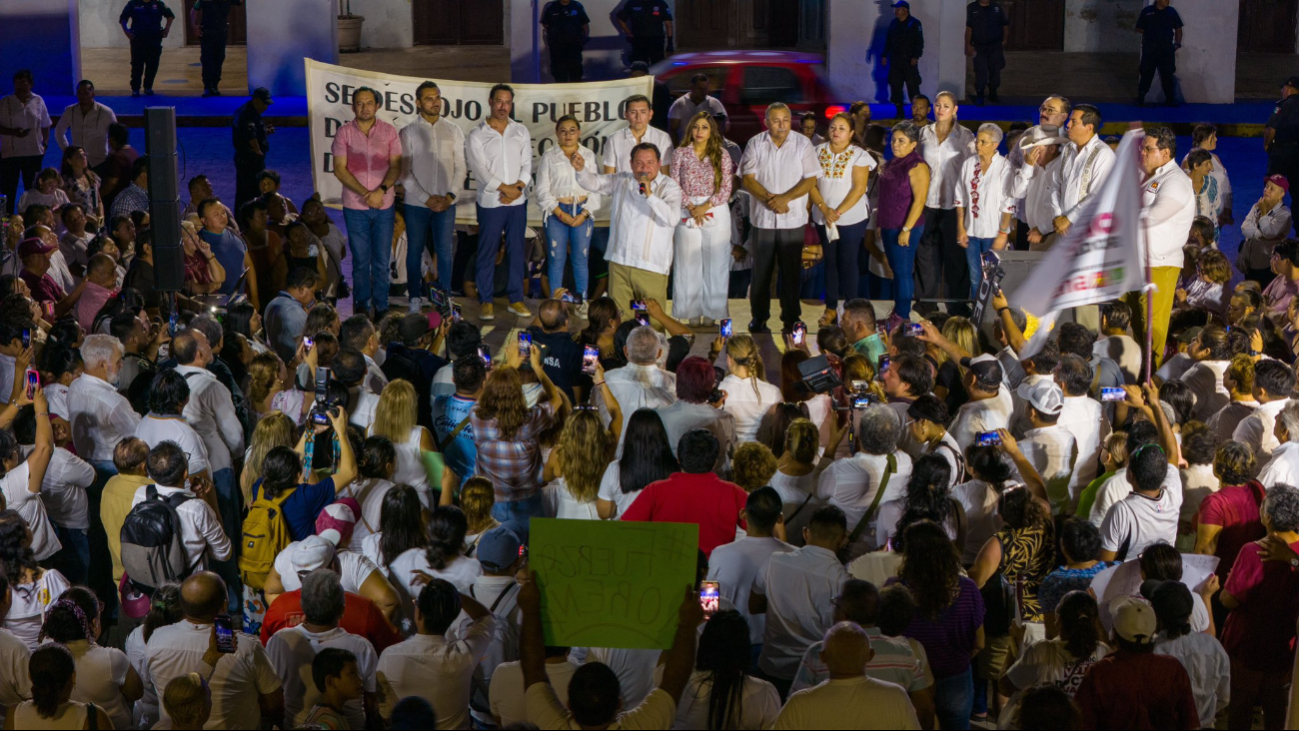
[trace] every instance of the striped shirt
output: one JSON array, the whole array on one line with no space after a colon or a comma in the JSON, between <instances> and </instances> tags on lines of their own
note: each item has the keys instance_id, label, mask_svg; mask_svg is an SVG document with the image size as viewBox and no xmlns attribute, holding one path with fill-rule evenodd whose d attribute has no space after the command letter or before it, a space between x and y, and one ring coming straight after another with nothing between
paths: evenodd
<instances>
[{"instance_id":1,"label":"striped shirt","mask_svg":"<svg viewBox=\"0 0 1299 731\"><path fill-rule=\"evenodd\" d=\"M952 605L943 610L936 620L925 617L919 611L904 632L904 636L917 639L926 650L935 679L943 679L958 675L969 669L977 631L984 624L985 606L977 585L969 578L959 577L960 594Z\"/></svg>"},{"instance_id":2,"label":"striped shirt","mask_svg":"<svg viewBox=\"0 0 1299 731\"><path fill-rule=\"evenodd\" d=\"M923 690L933 684L926 677L922 660L916 656L906 639L885 637L877 627L865 627L874 655L872 659L866 666L865 676L879 680L894 683L912 693ZM805 653L790 689L790 693L816 686L830 678L830 674L820 655L824 648L824 641L819 641L811 645Z\"/></svg>"}]
</instances>

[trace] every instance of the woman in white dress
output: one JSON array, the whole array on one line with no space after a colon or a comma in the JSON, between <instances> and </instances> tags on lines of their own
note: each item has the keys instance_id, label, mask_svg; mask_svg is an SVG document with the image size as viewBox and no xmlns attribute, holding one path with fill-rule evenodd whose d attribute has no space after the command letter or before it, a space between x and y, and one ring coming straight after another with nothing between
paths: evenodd
<instances>
[{"instance_id":1,"label":"woman in white dress","mask_svg":"<svg viewBox=\"0 0 1299 731\"><path fill-rule=\"evenodd\" d=\"M589 408L580 408L567 419L557 445L551 453L546 465L544 477L549 484L545 489L548 514L560 519L599 520L597 498L602 478L614 454L616 439L603 425L596 410Z\"/></svg>"},{"instance_id":2,"label":"woman in white dress","mask_svg":"<svg viewBox=\"0 0 1299 731\"><path fill-rule=\"evenodd\" d=\"M866 150L853 144L853 121L849 114L841 113L833 117L828 128L829 140L816 147L817 159L822 168L823 175L811 191L812 215L825 255L826 286L825 311L820 322L822 327L836 323L839 301L857 298L859 278L858 258L862 249L870 214L867 197L870 173L876 166L876 161Z\"/></svg>"},{"instance_id":3,"label":"woman in white dress","mask_svg":"<svg viewBox=\"0 0 1299 731\"><path fill-rule=\"evenodd\" d=\"M727 297L732 260L730 211L729 205L734 179L734 162L724 148L720 131L710 112L702 111L693 116L687 126L687 135L692 144L676 147L671 162L671 176L682 189L682 216L674 234L675 251L673 313L675 319L688 322L697 318L703 321L719 320L728 317Z\"/></svg>"},{"instance_id":4,"label":"woman in white dress","mask_svg":"<svg viewBox=\"0 0 1299 731\"><path fill-rule=\"evenodd\" d=\"M735 418L736 444L755 440L762 416L774 405L782 402L782 395L779 388L763 380L765 370L758 347L749 334L738 334L727 340L725 348L729 375L719 384L719 389L725 393L723 409Z\"/></svg>"},{"instance_id":5,"label":"woman in white dress","mask_svg":"<svg viewBox=\"0 0 1299 731\"><path fill-rule=\"evenodd\" d=\"M383 436L392 441L396 454L396 467L391 479L394 483L411 485L419 494L423 505L429 508L430 473L446 471L442 469L429 469L428 465L440 466L441 458L432 435L426 428L417 424L417 397L414 387L402 378L390 382L384 387L375 410L375 418L369 429L369 436ZM437 474L435 484L441 485L441 474Z\"/></svg>"}]
</instances>

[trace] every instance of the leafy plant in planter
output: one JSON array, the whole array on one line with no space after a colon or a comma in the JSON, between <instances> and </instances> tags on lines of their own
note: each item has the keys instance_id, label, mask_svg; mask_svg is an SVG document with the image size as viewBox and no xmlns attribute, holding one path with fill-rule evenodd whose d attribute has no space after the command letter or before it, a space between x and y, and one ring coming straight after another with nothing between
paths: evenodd
<instances>
[{"instance_id":1,"label":"leafy plant in planter","mask_svg":"<svg viewBox=\"0 0 1299 731\"><path fill-rule=\"evenodd\" d=\"M364 20L364 16L353 15L350 10L350 0L339 0L338 30L339 40L339 47L341 52L354 52L360 50L360 41L362 25Z\"/></svg>"}]
</instances>

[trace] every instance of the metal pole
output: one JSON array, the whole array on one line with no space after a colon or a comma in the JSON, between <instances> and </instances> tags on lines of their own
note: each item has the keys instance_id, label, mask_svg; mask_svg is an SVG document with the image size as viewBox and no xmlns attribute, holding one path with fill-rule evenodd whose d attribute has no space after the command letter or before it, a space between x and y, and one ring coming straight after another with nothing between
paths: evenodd
<instances>
[{"instance_id":1,"label":"metal pole","mask_svg":"<svg viewBox=\"0 0 1299 731\"><path fill-rule=\"evenodd\" d=\"M539 18L538 11L538 0L531 0L531 17L532 51L533 83L541 83L540 72Z\"/></svg>"}]
</instances>

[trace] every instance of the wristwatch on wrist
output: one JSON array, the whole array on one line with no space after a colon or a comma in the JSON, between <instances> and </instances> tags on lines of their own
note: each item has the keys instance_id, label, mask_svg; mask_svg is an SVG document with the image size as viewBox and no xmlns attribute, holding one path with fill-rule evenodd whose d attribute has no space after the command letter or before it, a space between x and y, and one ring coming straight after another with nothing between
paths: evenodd
<instances>
[{"instance_id":1,"label":"wristwatch on wrist","mask_svg":"<svg viewBox=\"0 0 1299 731\"><path fill-rule=\"evenodd\" d=\"M903 226L905 227L902 227L901 231L906 232L910 232L912 229L912 227L907 226Z\"/></svg>"}]
</instances>

